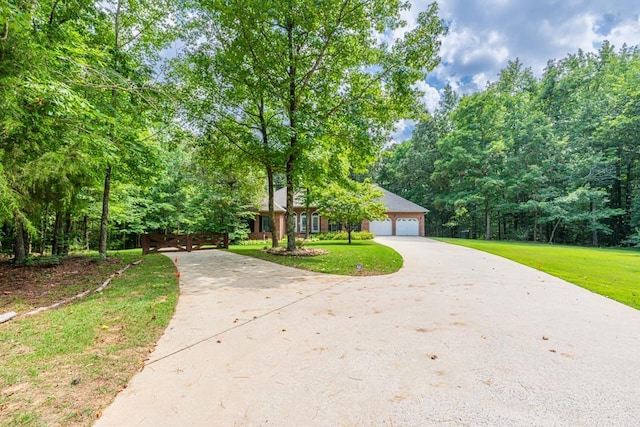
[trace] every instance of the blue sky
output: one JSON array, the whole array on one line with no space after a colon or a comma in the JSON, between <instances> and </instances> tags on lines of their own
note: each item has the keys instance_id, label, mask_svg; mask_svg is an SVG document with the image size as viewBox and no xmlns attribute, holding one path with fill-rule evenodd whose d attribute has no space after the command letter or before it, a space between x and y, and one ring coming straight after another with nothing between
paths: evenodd
<instances>
[{"instance_id":1,"label":"blue sky","mask_svg":"<svg viewBox=\"0 0 640 427\"><path fill-rule=\"evenodd\" d=\"M442 0L438 2L440 9L440 17L449 23L449 34L444 38L440 54L442 62L419 88L426 93L423 99L426 107L431 110L438 104L442 86L449 84L460 93L470 93L483 89L487 83L496 80L499 71L506 66L508 61L518 58L537 75L541 76L548 61L552 59L560 59L581 49L585 51L596 51L604 40L608 40L618 49L625 43L629 46L640 45L640 1L613 0ZM426 8L432 2L428 0L410 0L412 7L404 16L410 29L418 13ZM394 141L401 141L410 137L413 125L409 122L401 122L394 137Z\"/></svg>"}]
</instances>

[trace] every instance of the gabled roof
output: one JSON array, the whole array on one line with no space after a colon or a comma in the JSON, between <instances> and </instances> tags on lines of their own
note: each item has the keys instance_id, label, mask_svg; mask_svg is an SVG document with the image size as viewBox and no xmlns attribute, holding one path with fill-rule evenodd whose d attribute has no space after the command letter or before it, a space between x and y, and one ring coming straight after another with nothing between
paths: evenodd
<instances>
[{"instance_id":1,"label":"gabled roof","mask_svg":"<svg viewBox=\"0 0 640 427\"><path fill-rule=\"evenodd\" d=\"M376 187L381 190L384 194L381 200L387 207L388 212L419 212L424 213L428 212L428 209L422 207L404 198L381 187L377 186Z\"/></svg>"},{"instance_id":2,"label":"gabled roof","mask_svg":"<svg viewBox=\"0 0 640 427\"><path fill-rule=\"evenodd\" d=\"M287 203L286 202L286 187L284 187L274 192L274 212L285 212ZM299 208L304 207L302 202L302 198L299 193L296 193L294 200L294 208ZM262 201L261 211L265 212L268 211L268 195Z\"/></svg>"},{"instance_id":3,"label":"gabled roof","mask_svg":"<svg viewBox=\"0 0 640 427\"><path fill-rule=\"evenodd\" d=\"M402 212L411 213L415 212L426 213L428 210L402 197L384 189L383 187L375 186L383 192L381 200L387 207L387 212ZM274 192L274 212L286 212L286 187L284 187ZM302 208L304 207L302 195L298 192L294 199L294 208ZM261 212L265 212L268 211L268 197L265 197L262 202Z\"/></svg>"}]
</instances>

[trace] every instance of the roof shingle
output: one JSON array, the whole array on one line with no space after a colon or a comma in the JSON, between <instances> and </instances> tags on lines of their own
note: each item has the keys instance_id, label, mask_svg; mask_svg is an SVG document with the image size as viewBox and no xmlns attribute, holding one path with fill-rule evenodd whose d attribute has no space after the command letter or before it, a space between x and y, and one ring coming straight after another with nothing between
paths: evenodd
<instances>
[{"instance_id":1,"label":"roof shingle","mask_svg":"<svg viewBox=\"0 0 640 427\"><path fill-rule=\"evenodd\" d=\"M387 207L387 212L401 212L412 213L416 212L425 213L429 210L414 203L379 186L375 186L383 192L382 198L380 199ZM275 212L286 212L286 187L284 187L274 192L274 208ZM304 206L302 197L300 193L297 193L294 199L294 208L303 208ZM264 198L262 204L261 209L262 213L268 211L268 198Z\"/></svg>"}]
</instances>

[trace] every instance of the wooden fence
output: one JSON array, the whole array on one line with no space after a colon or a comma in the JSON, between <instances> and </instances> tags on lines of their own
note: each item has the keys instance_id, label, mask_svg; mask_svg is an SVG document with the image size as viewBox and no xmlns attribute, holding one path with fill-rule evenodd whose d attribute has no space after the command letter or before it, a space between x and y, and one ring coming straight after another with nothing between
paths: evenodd
<instances>
[{"instance_id":1,"label":"wooden fence","mask_svg":"<svg viewBox=\"0 0 640 427\"><path fill-rule=\"evenodd\" d=\"M187 251L216 248L228 248L229 244L229 237L228 233L203 233L201 234L148 234L142 236L142 244L143 254L153 253L165 248L172 248L181 251Z\"/></svg>"}]
</instances>

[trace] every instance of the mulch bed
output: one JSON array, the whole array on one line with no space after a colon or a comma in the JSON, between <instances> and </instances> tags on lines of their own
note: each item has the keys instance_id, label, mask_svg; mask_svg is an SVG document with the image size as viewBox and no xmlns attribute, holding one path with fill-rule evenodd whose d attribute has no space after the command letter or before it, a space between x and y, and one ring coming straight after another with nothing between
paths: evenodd
<instances>
[{"instance_id":1,"label":"mulch bed","mask_svg":"<svg viewBox=\"0 0 640 427\"><path fill-rule=\"evenodd\" d=\"M119 258L108 258L101 263L97 262L95 258L78 256L71 256L59 260L59 263L48 263L32 265L16 266L10 261L0 261L0 313L9 309L18 301L24 306L38 307L73 295L84 287L88 288L98 286L104 279L104 274L101 270L104 265L123 263Z\"/></svg>"},{"instance_id":2,"label":"mulch bed","mask_svg":"<svg viewBox=\"0 0 640 427\"><path fill-rule=\"evenodd\" d=\"M281 256L304 257L309 257L327 254L329 252L323 249L311 248L297 248L293 251L287 251L285 247L279 247L277 248L273 248L265 249L265 253L266 252L273 255Z\"/></svg>"}]
</instances>

